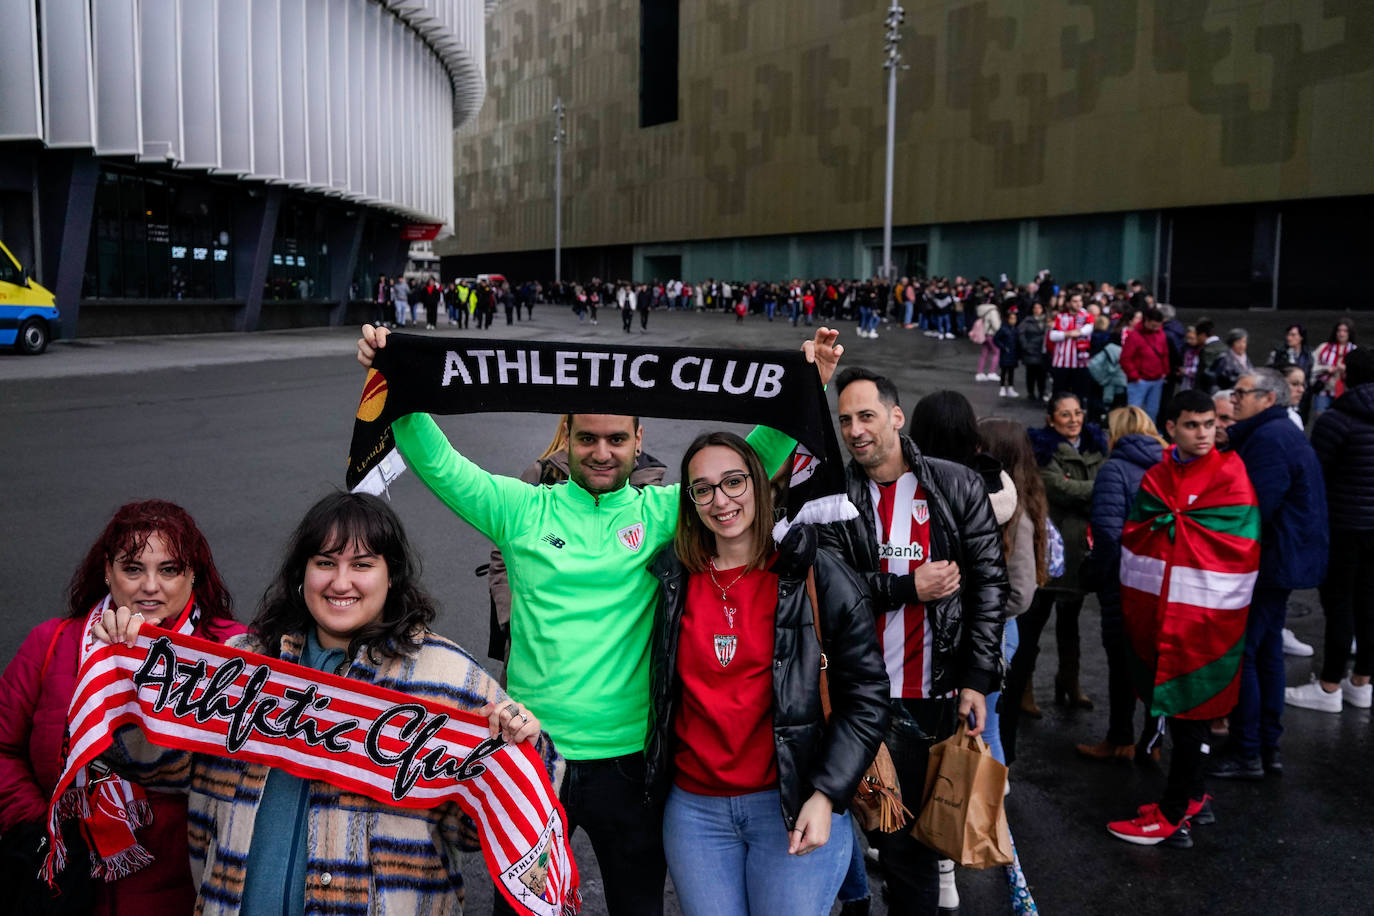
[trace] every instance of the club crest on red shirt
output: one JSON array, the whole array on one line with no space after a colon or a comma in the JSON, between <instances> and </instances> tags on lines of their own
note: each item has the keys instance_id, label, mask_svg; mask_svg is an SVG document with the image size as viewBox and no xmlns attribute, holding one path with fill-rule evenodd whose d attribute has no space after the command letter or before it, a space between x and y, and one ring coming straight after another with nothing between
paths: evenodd
<instances>
[{"instance_id":1,"label":"club crest on red shirt","mask_svg":"<svg viewBox=\"0 0 1374 916\"><path fill-rule=\"evenodd\" d=\"M912 507L912 512L914 520L919 524L923 525L927 523L929 518L928 503L923 499L913 500Z\"/></svg>"},{"instance_id":2,"label":"club crest on red shirt","mask_svg":"<svg viewBox=\"0 0 1374 916\"><path fill-rule=\"evenodd\" d=\"M715 634L714 639L714 646L716 657L723 668L727 667L735 655L737 644L737 636L732 634L728 635Z\"/></svg>"},{"instance_id":3,"label":"club crest on red shirt","mask_svg":"<svg viewBox=\"0 0 1374 916\"><path fill-rule=\"evenodd\" d=\"M641 522L621 529L616 533L620 541L626 548L632 551L638 551L643 543L644 537L644 526Z\"/></svg>"}]
</instances>

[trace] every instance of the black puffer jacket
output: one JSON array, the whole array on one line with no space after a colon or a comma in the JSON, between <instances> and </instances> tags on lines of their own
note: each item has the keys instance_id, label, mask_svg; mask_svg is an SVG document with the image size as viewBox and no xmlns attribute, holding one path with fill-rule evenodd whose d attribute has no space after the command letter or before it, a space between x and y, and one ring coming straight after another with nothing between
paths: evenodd
<instances>
[{"instance_id":1,"label":"black puffer jacket","mask_svg":"<svg viewBox=\"0 0 1374 916\"><path fill-rule=\"evenodd\" d=\"M907 436L900 437L906 464L927 492L930 515L930 560L952 560L960 566L961 586L957 592L928 606L934 638L932 669L934 696L956 688L970 688L985 694L1000 689L1003 663L1001 650L1004 610L1010 593L999 529L990 504L988 493L978 473L953 462L925 458ZM902 577L881 572L868 477L862 467L852 460L846 470L848 495L859 512L859 518L822 527L821 544L834 551L868 583L875 613L885 613L904 604Z\"/></svg>"},{"instance_id":2,"label":"black puffer jacket","mask_svg":"<svg viewBox=\"0 0 1374 916\"><path fill-rule=\"evenodd\" d=\"M878 650L871 606L858 578L833 555L818 548L818 536L810 526L795 526L780 546L772 571L778 575L778 598L775 620L772 716L782 816L789 832L804 802L817 789L831 799L836 812L844 811L887 730L889 685ZM682 685L676 673L678 640L686 598L688 574L670 545L655 558L650 569L661 582L651 657L652 716L646 753L646 782L653 802L662 802L672 782L673 734L672 719ZM833 717L825 724L819 694L820 648L815 637L812 608L805 589L806 571L814 566Z\"/></svg>"},{"instance_id":3,"label":"black puffer jacket","mask_svg":"<svg viewBox=\"0 0 1374 916\"><path fill-rule=\"evenodd\" d=\"M1325 481L1330 527L1335 530L1374 530L1374 383L1366 383L1350 389L1316 420L1312 433L1312 444L1322 468Z\"/></svg>"}]
</instances>

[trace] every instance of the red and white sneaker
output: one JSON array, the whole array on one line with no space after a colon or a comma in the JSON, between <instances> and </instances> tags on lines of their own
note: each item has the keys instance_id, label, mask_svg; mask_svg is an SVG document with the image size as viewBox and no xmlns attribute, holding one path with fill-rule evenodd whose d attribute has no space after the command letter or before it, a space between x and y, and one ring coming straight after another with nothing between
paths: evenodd
<instances>
[{"instance_id":1,"label":"red and white sneaker","mask_svg":"<svg viewBox=\"0 0 1374 916\"><path fill-rule=\"evenodd\" d=\"M1216 823L1211 794L1204 794L1201 798L1189 800L1185 818L1190 826L1208 826Z\"/></svg>"},{"instance_id":2,"label":"red and white sneaker","mask_svg":"<svg viewBox=\"0 0 1374 916\"><path fill-rule=\"evenodd\" d=\"M1191 848L1193 844L1187 815L1177 825L1168 821L1157 804L1142 805L1135 819L1109 823L1106 828L1115 837L1134 844L1152 846L1162 843L1178 848Z\"/></svg>"}]
</instances>

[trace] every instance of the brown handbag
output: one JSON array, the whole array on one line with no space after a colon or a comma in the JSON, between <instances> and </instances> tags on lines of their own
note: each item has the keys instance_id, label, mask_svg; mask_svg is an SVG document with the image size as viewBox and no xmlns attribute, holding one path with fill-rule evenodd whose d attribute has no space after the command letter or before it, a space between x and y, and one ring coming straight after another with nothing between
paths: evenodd
<instances>
[{"instance_id":1,"label":"brown handbag","mask_svg":"<svg viewBox=\"0 0 1374 916\"><path fill-rule=\"evenodd\" d=\"M875 759L869 765L861 779L850 804L850 809L863 830L891 833L901 829L913 815L903 804L897 774L886 744L880 742ZM822 648L819 689L824 719L828 723L831 716L827 670L828 666L820 624L814 570L808 570L806 585L807 594L813 610L813 623L818 643Z\"/></svg>"}]
</instances>

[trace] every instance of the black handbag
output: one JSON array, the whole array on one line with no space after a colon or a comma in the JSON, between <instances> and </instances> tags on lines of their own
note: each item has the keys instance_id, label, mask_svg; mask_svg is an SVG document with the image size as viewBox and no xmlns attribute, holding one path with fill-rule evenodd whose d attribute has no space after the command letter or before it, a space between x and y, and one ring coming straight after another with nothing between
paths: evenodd
<instances>
[{"instance_id":1,"label":"black handbag","mask_svg":"<svg viewBox=\"0 0 1374 916\"><path fill-rule=\"evenodd\" d=\"M0 836L0 886L5 890L0 896L0 916L85 916L96 906L94 880L90 874L90 853L77 822L71 821L64 826L63 837L66 848L66 866L56 877L54 888L39 874L50 849L46 826L40 822L20 824Z\"/></svg>"}]
</instances>

